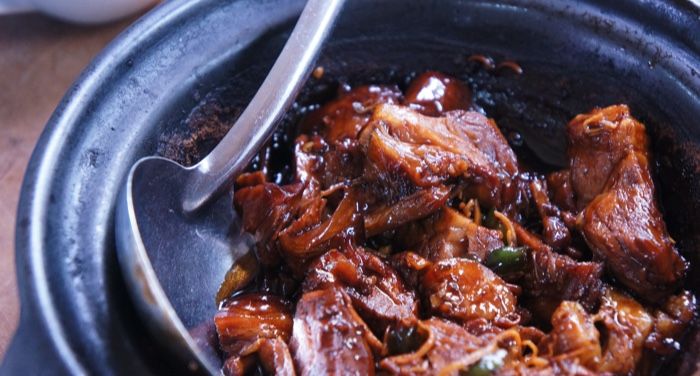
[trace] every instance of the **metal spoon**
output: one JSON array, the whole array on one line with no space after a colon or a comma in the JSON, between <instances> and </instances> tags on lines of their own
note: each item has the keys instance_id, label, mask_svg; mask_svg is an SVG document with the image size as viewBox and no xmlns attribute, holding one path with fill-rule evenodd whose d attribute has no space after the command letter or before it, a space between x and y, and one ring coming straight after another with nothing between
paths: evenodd
<instances>
[{"instance_id":1,"label":"metal spoon","mask_svg":"<svg viewBox=\"0 0 700 376\"><path fill-rule=\"evenodd\" d=\"M344 0L309 0L306 5L290 37L267 77L251 102L225 137L207 157L194 166L186 168L172 161L158 157L143 158L132 167L118 200L116 210L116 235L118 256L131 294L138 310L153 335L172 350L195 373L219 373L221 362L212 343L193 333L207 331L217 308L213 299L232 261L246 253L250 245L241 234L232 207L232 183L236 175L242 172L260 147L264 144L308 77L321 47L331 29Z\"/></svg>"}]
</instances>

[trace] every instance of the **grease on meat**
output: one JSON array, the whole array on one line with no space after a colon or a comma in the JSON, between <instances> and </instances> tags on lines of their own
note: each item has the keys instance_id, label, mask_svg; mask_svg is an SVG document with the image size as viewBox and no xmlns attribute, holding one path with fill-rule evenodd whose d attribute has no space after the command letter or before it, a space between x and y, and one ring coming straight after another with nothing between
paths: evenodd
<instances>
[{"instance_id":1,"label":"grease on meat","mask_svg":"<svg viewBox=\"0 0 700 376\"><path fill-rule=\"evenodd\" d=\"M464 323L479 319L507 326L513 326L519 322L519 318L516 312L516 297L506 283L492 271L477 262L464 259L453 258L444 260L434 264L427 269L422 280L422 287L428 307L435 314Z\"/></svg>"},{"instance_id":2,"label":"grease on meat","mask_svg":"<svg viewBox=\"0 0 700 376\"><path fill-rule=\"evenodd\" d=\"M648 374L687 346L683 336L694 324L698 305L692 292L679 291L687 266L666 229L653 182L648 138L644 125L634 119L625 105L612 106L576 116L567 126L569 167L544 175L521 166L495 121L472 109L472 92L465 82L431 70L415 77L404 93L395 85L343 86L337 97L308 113L297 126L289 163L294 173L282 184L267 182L268 166L242 175L237 179L234 203L245 230L254 236L254 250L233 265L217 299L224 301L215 321L226 375L258 373L284 375L356 374L455 375Z\"/></svg>"}]
</instances>

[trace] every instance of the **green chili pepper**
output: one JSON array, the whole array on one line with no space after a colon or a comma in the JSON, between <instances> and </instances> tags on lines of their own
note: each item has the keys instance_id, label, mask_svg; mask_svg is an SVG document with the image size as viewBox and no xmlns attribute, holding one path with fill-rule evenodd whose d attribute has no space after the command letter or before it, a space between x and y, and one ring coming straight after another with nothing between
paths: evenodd
<instances>
[{"instance_id":1,"label":"green chili pepper","mask_svg":"<svg viewBox=\"0 0 700 376\"><path fill-rule=\"evenodd\" d=\"M487 257L484 264L495 272L500 275L505 275L521 271L525 267L526 259L526 247L519 247L503 246L492 251Z\"/></svg>"},{"instance_id":2,"label":"green chili pepper","mask_svg":"<svg viewBox=\"0 0 700 376\"><path fill-rule=\"evenodd\" d=\"M397 355L412 352L418 349L425 341L427 336L419 331L416 327L398 327L389 331L387 338L387 348L390 355Z\"/></svg>"},{"instance_id":3,"label":"green chili pepper","mask_svg":"<svg viewBox=\"0 0 700 376\"><path fill-rule=\"evenodd\" d=\"M507 237L507 229L503 225L499 219L495 215L495 208L491 208L483 218L482 225L490 229L497 230L501 232L503 241L505 242Z\"/></svg>"}]
</instances>

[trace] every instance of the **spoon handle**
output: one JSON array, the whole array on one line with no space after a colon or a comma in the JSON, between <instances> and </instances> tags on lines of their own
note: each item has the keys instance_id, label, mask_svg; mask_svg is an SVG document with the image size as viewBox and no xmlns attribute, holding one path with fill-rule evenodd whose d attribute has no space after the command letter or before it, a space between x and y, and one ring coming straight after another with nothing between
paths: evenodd
<instances>
[{"instance_id":1,"label":"spoon handle","mask_svg":"<svg viewBox=\"0 0 700 376\"><path fill-rule=\"evenodd\" d=\"M231 186L236 175L242 172L260 148L270 137L277 124L296 97L311 71L325 39L329 35L335 20L345 0L308 0L293 31L268 75L249 104L226 135L209 155L192 168L183 195L183 208L185 212L193 212L209 202Z\"/></svg>"}]
</instances>

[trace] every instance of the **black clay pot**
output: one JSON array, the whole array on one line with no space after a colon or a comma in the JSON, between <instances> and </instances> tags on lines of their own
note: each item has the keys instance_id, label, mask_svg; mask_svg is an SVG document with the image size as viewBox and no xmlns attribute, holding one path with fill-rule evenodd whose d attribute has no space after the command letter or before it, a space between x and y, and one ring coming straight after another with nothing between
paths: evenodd
<instances>
[{"instance_id":1,"label":"black clay pot","mask_svg":"<svg viewBox=\"0 0 700 376\"><path fill-rule=\"evenodd\" d=\"M127 171L138 158L173 149L172 141L193 131L194 119L209 115L228 125L254 92L283 43L304 1L174 0L157 7L113 42L80 77L56 110L39 141L25 177L17 221L17 269L22 307L20 327L0 369L1 374L170 374L186 372L187 367L155 346L131 305L118 265L114 247L113 215L115 198ZM327 75L304 95L304 101L318 100L338 80L352 82L398 82L425 69L442 70L467 79L477 92L476 101L508 132L519 132L525 142L515 150L522 155L536 156L553 166L562 161L564 148L563 127L571 116L594 107L621 102L629 104L634 114L648 124L652 136L661 200L672 235L693 267L686 286L699 293L700 192L700 13L690 2L498 0L494 1L350 0L321 62ZM525 72L521 75L478 70L466 58L475 53L519 62ZM678 373L690 372L696 361L700 339L690 332L684 354L668 363Z\"/></svg>"}]
</instances>

